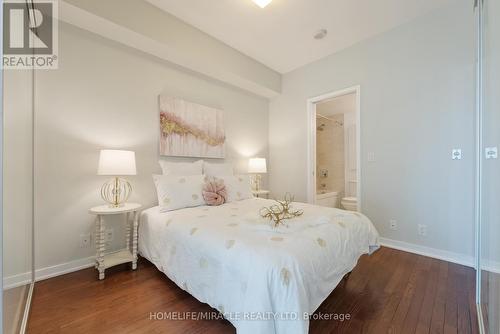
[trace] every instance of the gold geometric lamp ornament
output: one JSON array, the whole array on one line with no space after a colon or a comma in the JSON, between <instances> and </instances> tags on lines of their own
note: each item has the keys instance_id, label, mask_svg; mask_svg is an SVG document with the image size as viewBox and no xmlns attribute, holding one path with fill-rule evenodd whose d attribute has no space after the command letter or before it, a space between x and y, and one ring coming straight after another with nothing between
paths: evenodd
<instances>
[{"instance_id":1,"label":"gold geometric lamp ornament","mask_svg":"<svg viewBox=\"0 0 500 334\"><path fill-rule=\"evenodd\" d=\"M261 175L262 174L267 172L266 159L264 158L250 158L248 164L248 173L253 174L254 174L253 183L253 190L258 191L260 191Z\"/></svg>"},{"instance_id":2,"label":"gold geometric lamp ornament","mask_svg":"<svg viewBox=\"0 0 500 334\"><path fill-rule=\"evenodd\" d=\"M100 152L98 170L97 175L103 175L112 176L114 177L104 184L101 188L101 196L104 201L108 203L110 207L120 207L127 201L132 191L132 188L129 182L118 176L132 175L136 175L136 171L135 152L122 150L101 150Z\"/></svg>"}]
</instances>

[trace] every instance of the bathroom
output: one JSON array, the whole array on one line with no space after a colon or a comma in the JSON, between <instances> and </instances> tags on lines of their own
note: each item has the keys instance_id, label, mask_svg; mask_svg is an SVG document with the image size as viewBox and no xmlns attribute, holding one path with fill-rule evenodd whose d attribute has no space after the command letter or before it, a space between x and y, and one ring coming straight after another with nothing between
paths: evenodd
<instances>
[{"instance_id":1,"label":"bathroom","mask_svg":"<svg viewBox=\"0 0 500 334\"><path fill-rule=\"evenodd\" d=\"M358 187L358 170L357 133L357 93L353 92L321 101L316 104L316 198L315 203L319 205L344 209L351 211L358 211L357 193Z\"/></svg>"}]
</instances>

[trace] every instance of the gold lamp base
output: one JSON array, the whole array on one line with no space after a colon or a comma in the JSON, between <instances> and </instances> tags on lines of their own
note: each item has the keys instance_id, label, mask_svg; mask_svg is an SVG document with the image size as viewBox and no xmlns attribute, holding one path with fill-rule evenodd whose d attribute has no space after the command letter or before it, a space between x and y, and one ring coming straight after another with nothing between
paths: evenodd
<instances>
[{"instance_id":1,"label":"gold lamp base","mask_svg":"<svg viewBox=\"0 0 500 334\"><path fill-rule=\"evenodd\" d=\"M122 178L116 177L103 184L101 188L101 196L104 201L108 203L110 207L114 207L114 208L122 206L128 199L132 191L132 188L129 182Z\"/></svg>"},{"instance_id":2,"label":"gold lamp base","mask_svg":"<svg viewBox=\"0 0 500 334\"><path fill-rule=\"evenodd\" d=\"M261 178L262 178L260 174L255 174L253 175L252 186L254 187L252 187L254 191L260 191L261 187L260 185L261 183Z\"/></svg>"}]
</instances>

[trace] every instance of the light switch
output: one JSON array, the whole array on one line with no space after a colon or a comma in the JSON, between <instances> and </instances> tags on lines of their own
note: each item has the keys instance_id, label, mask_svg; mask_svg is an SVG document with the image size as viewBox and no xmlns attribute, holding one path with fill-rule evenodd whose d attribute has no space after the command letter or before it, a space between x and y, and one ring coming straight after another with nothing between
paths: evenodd
<instances>
[{"instance_id":1,"label":"light switch","mask_svg":"<svg viewBox=\"0 0 500 334\"><path fill-rule=\"evenodd\" d=\"M486 148L485 149L485 159L497 159L498 157L498 148L496 147L488 147Z\"/></svg>"},{"instance_id":2,"label":"light switch","mask_svg":"<svg viewBox=\"0 0 500 334\"><path fill-rule=\"evenodd\" d=\"M368 155L367 159L369 163L370 162L375 162L375 153L373 152L369 152Z\"/></svg>"},{"instance_id":3,"label":"light switch","mask_svg":"<svg viewBox=\"0 0 500 334\"><path fill-rule=\"evenodd\" d=\"M452 160L461 160L462 158L462 150L460 149L453 149L452 152Z\"/></svg>"}]
</instances>

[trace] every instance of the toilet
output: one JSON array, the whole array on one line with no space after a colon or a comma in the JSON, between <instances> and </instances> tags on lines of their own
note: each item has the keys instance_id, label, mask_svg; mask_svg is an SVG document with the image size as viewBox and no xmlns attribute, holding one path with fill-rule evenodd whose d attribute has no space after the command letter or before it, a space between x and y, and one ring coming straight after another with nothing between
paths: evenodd
<instances>
[{"instance_id":1,"label":"toilet","mask_svg":"<svg viewBox=\"0 0 500 334\"><path fill-rule=\"evenodd\" d=\"M341 199L341 204L343 208L349 211L357 211L357 198L355 197L345 197Z\"/></svg>"}]
</instances>

